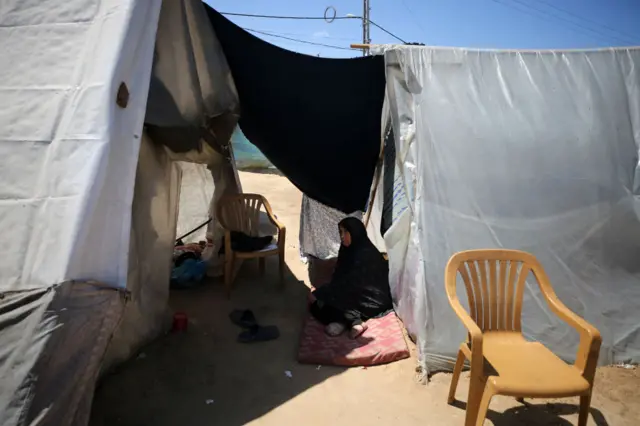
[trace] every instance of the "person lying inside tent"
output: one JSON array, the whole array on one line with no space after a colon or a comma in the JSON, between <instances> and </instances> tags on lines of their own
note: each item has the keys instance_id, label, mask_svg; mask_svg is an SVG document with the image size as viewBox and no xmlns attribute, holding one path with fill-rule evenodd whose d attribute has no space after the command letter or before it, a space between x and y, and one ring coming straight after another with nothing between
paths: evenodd
<instances>
[{"instance_id":1,"label":"person lying inside tent","mask_svg":"<svg viewBox=\"0 0 640 426\"><path fill-rule=\"evenodd\" d=\"M325 332L331 336L338 336L348 328L351 338L358 338L367 328L365 320L379 316L393 308L388 278L388 263L369 239L364 224L358 219L350 217L339 222L339 230L342 243L340 247L336 267L331 280L329 283L313 291L310 312L317 320L326 326Z\"/></svg>"}]
</instances>

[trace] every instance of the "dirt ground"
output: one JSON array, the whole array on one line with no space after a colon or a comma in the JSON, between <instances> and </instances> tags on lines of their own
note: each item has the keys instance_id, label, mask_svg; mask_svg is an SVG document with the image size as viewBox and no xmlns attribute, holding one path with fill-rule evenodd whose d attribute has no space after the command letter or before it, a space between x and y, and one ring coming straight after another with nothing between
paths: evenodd
<instances>
[{"instance_id":1,"label":"dirt ground","mask_svg":"<svg viewBox=\"0 0 640 426\"><path fill-rule=\"evenodd\" d=\"M464 419L463 403L453 407L445 404L451 374L436 374L427 386L415 381L416 357L381 367L347 369L299 365L296 361L298 339L305 311L307 272L298 255L299 214L301 195L285 178L270 174L240 173L245 192L258 192L267 196L280 220L287 226L287 269L285 289L277 286L277 260L267 260L267 274L259 279L257 264L246 262L241 269L230 301L225 298L221 283L215 280L196 289L172 293L170 304L173 309L187 312L190 321L188 332L180 334L167 334L142 350L141 354L101 380L94 398L91 426L256 425L382 425L387 424L431 426L463 425ZM609 367L598 370L589 425L637 425L640 417L640 369L632 370ZM568 425L577 423L577 399L556 401L528 400L524 406L512 398L496 397L491 404L487 424L500 425ZM262 325L275 324L281 329L281 337L275 341L252 345L237 344L236 338L239 331L228 319L229 312L237 308L251 308ZM468 377L463 375L456 397L465 401Z\"/></svg>"}]
</instances>

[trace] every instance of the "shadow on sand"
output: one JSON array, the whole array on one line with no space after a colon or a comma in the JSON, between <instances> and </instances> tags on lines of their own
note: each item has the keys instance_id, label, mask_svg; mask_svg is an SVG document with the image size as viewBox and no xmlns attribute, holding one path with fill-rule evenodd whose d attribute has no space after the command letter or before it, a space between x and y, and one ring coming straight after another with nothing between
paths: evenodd
<instances>
[{"instance_id":1,"label":"shadow on sand","mask_svg":"<svg viewBox=\"0 0 640 426\"><path fill-rule=\"evenodd\" d=\"M501 413L489 409L486 418L490 420L494 426L537 425L545 424L561 426L571 426L573 423L559 416L563 416L577 414L579 409L578 405L563 403L549 403L533 404L525 401L522 405L510 408ZM590 413L592 418L597 426L610 426L601 411L591 407ZM466 411L466 403L461 401L456 400L452 405Z\"/></svg>"},{"instance_id":2,"label":"shadow on sand","mask_svg":"<svg viewBox=\"0 0 640 426\"><path fill-rule=\"evenodd\" d=\"M342 373L345 369L299 365L296 360L299 337L306 312L307 287L286 268L284 289L279 286L276 258L267 259L267 270L264 277L259 276L257 262L248 261L241 267L230 301L225 296L222 284L217 279L196 289L171 292L170 300L172 310L186 312L189 318L189 327L186 333L164 335L144 349L141 356L124 364L112 374L102 379L95 394L90 426L135 425L173 426L178 425L243 425L262 416L330 377ZM278 325L282 336L275 341L250 344L238 344L235 339L241 330L230 322L228 315L234 309L252 309L261 325Z\"/></svg>"}]
</instances>

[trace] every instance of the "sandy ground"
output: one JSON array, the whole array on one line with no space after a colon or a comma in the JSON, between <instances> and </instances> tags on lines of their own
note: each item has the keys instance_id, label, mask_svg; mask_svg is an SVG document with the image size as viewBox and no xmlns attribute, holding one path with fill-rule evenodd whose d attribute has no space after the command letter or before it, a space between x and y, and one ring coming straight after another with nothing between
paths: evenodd
<instances>
[{"instance_id":1,"label":"sandy ground","mask_svg":"<svg viewBox=\"0 0 640 426\"><path fill-rule=\"evenodd\" d=\"M277 260L269 259L265 278L259 278L256 264L248 261L243 265L230 301L224 297L221 283L213 281L197 289L171 293L171 308L187 312L190 320L188 332L163 336L142 351L138 358L130 361L102 380L96 391L90 426L244 425L415 425L462 425L464 421L463 405L450 406L445 403L451 375L437 373L427 386L415 382L415 358L380 367L347 369L298 365L296 361L297 344L305 308L307 272L297 253L301 194L285 178L268 174L241 173L244 191L266 194L279 217L288 227L286 286L283 290L277 286ZM640 371L608 367L598 371L589 425L638 425L640 416ZM577 399L557 401L528 400L525 406L511 398L496 397L491 404L487 424L500 425L568 425L577 423ZM251 308L262 324L275 324L281 329L281 337L276 341L252 345L236 344L238 330L226 317L234 308ZM461 378L457 398L466 401L468 377ZM288 378L284 371L291 371L292 377Z\"/></svg>"}]
</instances>

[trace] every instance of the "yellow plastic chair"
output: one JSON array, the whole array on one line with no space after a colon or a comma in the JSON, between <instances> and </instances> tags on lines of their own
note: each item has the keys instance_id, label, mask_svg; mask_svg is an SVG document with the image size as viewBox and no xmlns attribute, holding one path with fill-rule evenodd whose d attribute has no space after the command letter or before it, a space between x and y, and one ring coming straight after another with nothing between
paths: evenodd
<instances>
[{"instance_id":1,"label":"yellow plastic chair","mask_svg":"<svg viewBox=\"0 0 640 426\"><path fill-rule=\"evenodd\" d=\"M454 370L448 398L449 405L453 403L460 374L466 358L470 363L470 380L465 426L479 426L483 425L491 398L495 395L505 395L519 398L551 398L580 396L579 426L585 426L587 422L595 372L601 344L601 337L597 329L568 309L557 297L543 268L534 256L525 252L509 250L472 250L455 254L449 261L445 273L446 292L452 308L468 330L468 340L460 346ZM536 279L543 295L553 312L579 332L580 341L574 366L567 364L540 343L525 340L521 331L522 304L525 282L530 271ZM463 307L458 298L456 288L458 273L462 277L466 290L469 303L469 312Z\"/></svg>"},{"instance_id":2,"label":"yellow plastic chair","mask_svg":"<svg viewBox=\"0 0 640 426\"><path fill-rule=\"evenodd\" d=\"M265 258L274 255L279 255L280 281L284 282L286 227L279 222L266 198L257 194L224 195L217 203L216 216L225 233L225 256L224 279L227 296L230 296L235 270L234 266L237 259L248 259L255 258L259 259L260 274L264 275L265 263ZM259 236L261 211L264 209L269 220L277 229L277 242L272 244L261 250L253 252L241 252L233 251L231 247L231 231L241 232L250 236Z\"/></svg>"}]
</instances>

